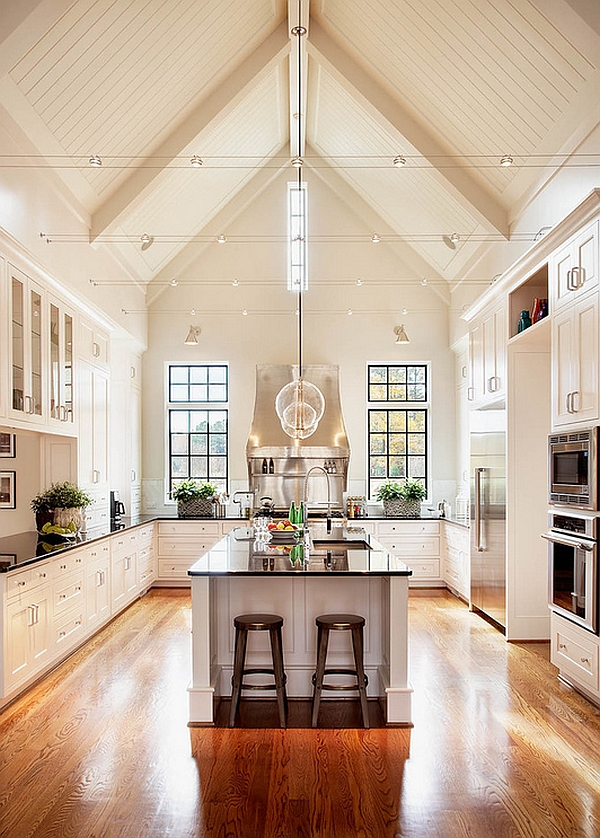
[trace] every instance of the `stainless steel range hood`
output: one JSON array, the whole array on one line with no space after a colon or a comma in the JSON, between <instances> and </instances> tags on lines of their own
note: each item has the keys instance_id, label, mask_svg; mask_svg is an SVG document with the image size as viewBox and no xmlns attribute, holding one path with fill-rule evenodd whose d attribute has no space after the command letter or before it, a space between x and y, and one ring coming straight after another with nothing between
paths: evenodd
<instances>
[{"instance_id":1,"label":"stainless steel range hood","mask_svg":"<svg viewBox=\"0 0 600 838\"><path fill-rule=\"evenodd\" d=\"M350 450L341 408L339 388L339 367L330 365L303 365L303 378L317 386L325 397L325 411L315 433L305 440L292 440L283 430L275 409L276 396L284 385L298 377L298 367L294 365L258 365L256 372L256 390L254 414L246 449L250 490L255 492L257 500L263 497L271 497L277 509L287 509L292 501L299 503L302 499L305 477L311 468L318 465L327 471L327 476L318 470L311 473L309 487L309 509L315 511L327 506L327 483L329 482L332 508L343 509L343 494L346 490Z\"/></svg>"}]
</instances>

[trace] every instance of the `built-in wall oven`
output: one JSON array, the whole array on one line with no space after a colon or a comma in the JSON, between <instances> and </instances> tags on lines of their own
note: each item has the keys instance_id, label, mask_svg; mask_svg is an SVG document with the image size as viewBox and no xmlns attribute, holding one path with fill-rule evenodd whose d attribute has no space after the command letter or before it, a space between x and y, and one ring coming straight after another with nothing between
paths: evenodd
<instances>
[{"instance_id":1,"label":"built-in wall oven","mask_svg":"<svg viewBox=\"0 0 600 838\"><path fill-rule=\"evenodd\" d=\"M594 515L577 514L567 511L552 510L549 514L549 530L541 536L548 541L549 571L549 605L551 610L594 633L598 634L598 583L597 519Z\"/></svg>"},{"instance_id":2,"label":"built-in wall oven","mask_svg":"<svg viewBox=\"0 0 600 838\"><path fill-rule=\"evenodd\" d=\"M576 431L555 433L549 436L549 503L583 509L598 511L598 427Z\"/></svg>"}]
</instances>

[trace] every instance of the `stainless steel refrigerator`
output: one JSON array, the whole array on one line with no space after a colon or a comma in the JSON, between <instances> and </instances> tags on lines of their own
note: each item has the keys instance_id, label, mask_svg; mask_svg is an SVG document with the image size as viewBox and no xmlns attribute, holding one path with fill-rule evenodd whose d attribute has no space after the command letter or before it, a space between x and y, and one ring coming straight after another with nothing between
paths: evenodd
<instances>
[{"instance_id":1,"label":"stainless steel refrigerator","mask_svg":"<svg viewBox=\"0 0 600 838\"><path fill-rule=\"evenodd\" d=\"M471 531L470 604L472 609L482 612L504 629L506 625L506 410L502 408L471 411L470 450L471 504Z\"/></svg>"}]
</instances>

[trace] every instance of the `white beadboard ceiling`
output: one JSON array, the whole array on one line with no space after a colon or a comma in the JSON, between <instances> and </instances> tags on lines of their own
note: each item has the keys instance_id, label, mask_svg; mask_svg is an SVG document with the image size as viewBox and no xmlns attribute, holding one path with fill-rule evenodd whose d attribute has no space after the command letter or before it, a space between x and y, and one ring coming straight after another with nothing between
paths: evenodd
<instances>
[{"instance_id":1,"label":"white beadboard ceiling","mask_svg":"<svg viewBox=\"0 0 600 838\"><path fill-rule=\"evenodd\" d=\"M454 280L467 260L477 260L488 236L510 236L510 225L529 198L572 154L597 121L600 74L600 23L594 27L576 13L580 0L372 0L366 8L362 0L301 0L308 27L307 160L327 183L328 172L339 176L402 248L407 248L438 277ZM185 261L192 237L213 235L248 202L252 186L259 191L287 164L290 151L289 29L297 23L298 0L43 0L6 34L0 48L0 102L39 153L29 155L30 165L52 166L90 216L90 239L110 249L143 282L168 275L171 265ZM141 252L138 238L145 232L156 236L153 246ZM189 158L196 153L206 161L201 169L190 169ZM515 159L512 168L500 168L499 159L508 153ZM394 168L390 163L397 154L406 156L406 167ZM87 165L91 154L102 157L102 168ZM451 247L447 239L455 231L461 239Z\"/></svg>"}]
</instances>

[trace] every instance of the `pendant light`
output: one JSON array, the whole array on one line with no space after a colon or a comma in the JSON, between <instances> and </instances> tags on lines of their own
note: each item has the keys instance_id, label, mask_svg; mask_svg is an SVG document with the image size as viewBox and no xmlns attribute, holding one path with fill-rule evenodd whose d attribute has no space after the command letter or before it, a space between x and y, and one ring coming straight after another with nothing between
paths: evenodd
<instances>
[{"instance_id":1,"label":"pendant light","mask_svg":"<svg viewBox=\"0 0 600 838\"><path fill-rule=\"evenodd\" d=\"M319 388L303 378L303 310L302 299L304 284L304 276L300 276L298 284L298 357L297 378L285 385L278 394L275 401L275 408L283 430L287 435L296 440L310 437L316 430L325 410L325 400ZM305 110L302 106L302 52L300 40L298 40L297 58L298 64L297 86L298 140L297 157L291 162L298 170L298 190L302 190L302 122ZM292 29L292 34L299 39L306 34L306 30L302 25L301 0L298 1L298 25Z\"/></svg>"}]
</instances>

